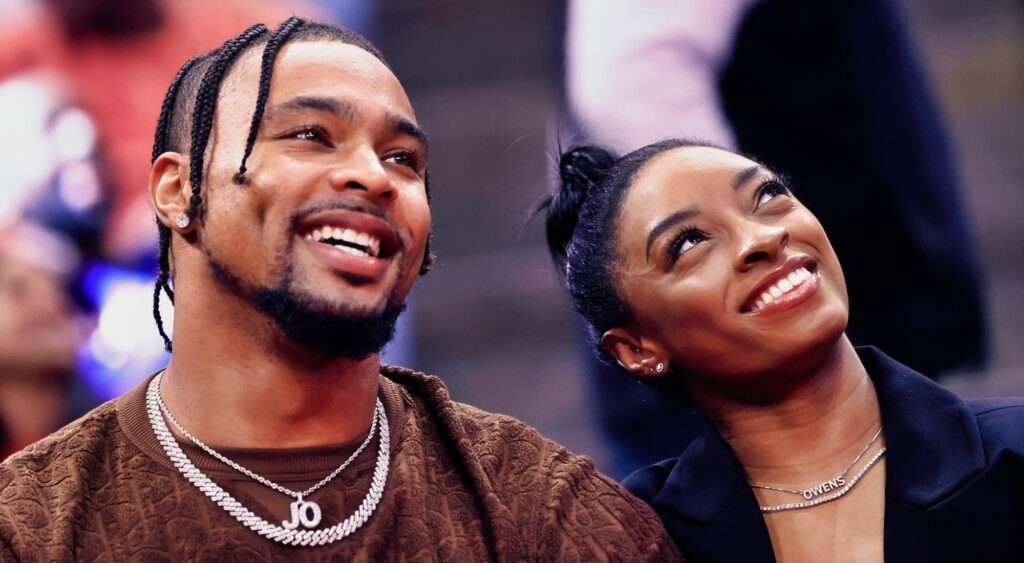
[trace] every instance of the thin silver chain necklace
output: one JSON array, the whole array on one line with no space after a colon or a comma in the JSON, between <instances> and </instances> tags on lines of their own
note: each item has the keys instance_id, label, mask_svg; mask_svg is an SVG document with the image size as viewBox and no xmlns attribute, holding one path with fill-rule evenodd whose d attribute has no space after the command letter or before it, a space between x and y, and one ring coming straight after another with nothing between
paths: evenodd
<instances>
[{"instance_id":1,"label":"thin silver chain necklace","mask_svg":"<svg viewBox=\"0 0 1024 563\"><path fill-rule=\"evenodd\" d=\"M376 403L370 434L357 451L329 476L306 491L297 493L270 481L233 462L210 448L183 429L163 403L159 392L163 371L151 381L147 391L147 411L155 434L169 458L186 479L242 524L264 537L288 545L316 546L325 545L341 540L357 530L369 519L379 503L385 487L389 467L390 441L388 421L380 399ZM291 520L283 521L280 526L267 522L245 507L203 473L187 458L165 422L165 415L181 433L213 456L240 472L275 490L297 498L291 505ZM322 513L317 503L305 500L304 496L320 488L339 474L368 445L378 423L380 428L379 450L372 480L368 494L354 513L345 520L329 528L313 530L321 521ZM299 530L300 525L307 529Z\"/></svg>"},{"instance_id":2,"label":"thin silver chain necklace","mask_svg":"<svg viewBox=\"0 0 1024 563\"><path fill-rule=\"evenodd\" d=\"M886 451L884 445L850 480L846 479L847 475L881 435L881 427L872 438L843 471L836 476L815 486L798 490L760 484L749 484L750 487L787 493L804 497L805 502L788 503L779 505L760 506L761 512L772 512L808 508L838 499L848 493L867 471L876 464Z\"/></svg>"}]
</instances>

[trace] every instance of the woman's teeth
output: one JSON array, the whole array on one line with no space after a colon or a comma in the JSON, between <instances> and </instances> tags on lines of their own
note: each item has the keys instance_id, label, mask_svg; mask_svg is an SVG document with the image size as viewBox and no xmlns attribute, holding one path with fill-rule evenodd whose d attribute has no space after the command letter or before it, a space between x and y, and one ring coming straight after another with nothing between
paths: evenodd
<instances>
[{"instance_id":1,"label":"woman's teeth","mask_svg":"<svg viewBox=\"0 0 1024 563\"><path fill-rule=\"evenodd\" d=\"M805 267L800 267L792 272L787 276L782 278L762 293L756 300L751 312L755 312L772 303L787 293L791 291L812 277L813 274Z\"/></svg>"},{"instance_id":2,"label":"woman's teeth","mask_svg":"<svg viewBox=\"0 0 1024 563\"><path fill-rule=\"evenodd\" d=\"M380 241L375 237L366 233L356 231L352 229L345 229L338 227L324 226L306 234L304 238L314 242L320 242L334 246L339 249L357 256L367 256L378 257L380 249Z\"/></svg>"}]
</instances>

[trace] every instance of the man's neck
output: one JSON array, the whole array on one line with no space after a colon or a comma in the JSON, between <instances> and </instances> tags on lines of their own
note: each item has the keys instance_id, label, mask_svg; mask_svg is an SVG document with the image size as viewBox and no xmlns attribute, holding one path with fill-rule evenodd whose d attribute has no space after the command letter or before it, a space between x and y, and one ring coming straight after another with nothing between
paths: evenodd
<instances>
[{"instance_id":1,"label":"man's neck","mask_svg":"<svg viewBox=\"0 0 1024 563\"><path fill-rule=\"evenodd\" d=\"M797 484L815 481L844 468L879 430L881 418L876 394L872 383L849 340L843 336L825 361L807 373L793 379L792 387L776 403L755 405L741 402L731 402L721 397L703 398L695 392L695 398L735 452L752 482L779 484Z\"/></svg>"},{"instance_id":2,"label":"man's neck","mask_svg":"<svg viewBox=\"0 0 1024 563\"><path fill-rule=\"evenodd\" d=\"M251 308L233 307L222 301L217 304L190 303L190 309L208 307L207 314L191 315L189 310L176 310L173 355L162 383L161 395L170 410L188 431L209 445L254 448L283 448L335 444L357 439L368 432L378 391L380 362L376 353L362 360L322 358L295 346L265 317Z\"/></svg>"}]
</instances>

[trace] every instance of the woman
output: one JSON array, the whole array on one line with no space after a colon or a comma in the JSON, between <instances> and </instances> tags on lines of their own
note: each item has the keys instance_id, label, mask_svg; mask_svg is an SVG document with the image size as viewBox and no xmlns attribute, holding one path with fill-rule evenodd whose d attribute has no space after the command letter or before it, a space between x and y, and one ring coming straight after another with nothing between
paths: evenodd
<instances>
[{"instance_id":1,"label":"woman","mask_svg":"<svg viewBox=\"0 0 1024 563\"><path fill-rule=\"evenodd\" d=\"M560 160L561 190L546 200L548 242L599 355L643 378L685 391L694 406L692 429L663 428L651 431L693 433L680 456L639 471L625 480L632 492L653 505L690 561L991 561L1024 560L1024 400L964 401L873 348L854 348L844 333L849 309L842 269L819 222L792 194L784 178L752 160L709 145L669 139L618 158L598 147L581 147L565 153Z\"/></svg>"}]
</instances>

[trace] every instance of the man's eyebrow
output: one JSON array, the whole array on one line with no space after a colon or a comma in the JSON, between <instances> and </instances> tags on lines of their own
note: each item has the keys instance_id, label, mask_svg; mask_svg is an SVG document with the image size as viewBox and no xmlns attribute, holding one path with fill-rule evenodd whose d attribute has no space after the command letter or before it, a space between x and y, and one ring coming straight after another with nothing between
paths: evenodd
<instances>
[{"instance_id":1,"label":"man's eyebrow","mask_svg":"<svg viewBox=\"0 0 1024 563\"><path fill-rule=\"evenodd\" d=\"M738 189L762 170L762 167L756 165L743 170L735 175L730 182L733 189Z\"/></svg>"},{"instance_id":2,"label":"man's eyebrow","mask_svg":"<svg viewBox=\"0 0 1024 563\"><path fill-rule=\"evenodd\" d=\"M650 250L656 238L673 226L700 214L699 210L694 204L688 207L674 213L658 223L651 231L648 238L646 250L646 257L649 261Z\"/></svg>"},{"instance_id":3,"label":"man's eyebrow","mask_svg":"<svg viewBox=\"0 0 1024 563\"><path fill-rule=\"evenodd\" d=\"M358 112L358 107L346 100L321 96L299 96L269 107L265 115L268 120L276 118L282 115L310 110L328 113L349 121L355 118ZM394 113L387 119L390 123L389 127L394 133L413 137L426 149L428 145L427 135L420 127L406 117Z\"/></svg>"},{"instance_id":4,"label":"man's eyebrow","mask_svg":"<svg viewBox=\"0 0 1024 563\"><path fill-rule=\"evenodd\" d=\"M423 147L425 152L428 146L428 142L426 134L420 127L410 120L400 115L394 115L390 117L391 125L391 130L398 134L409 136L417 140Z\"/></svg>"},{"instance_id":5,"label":"man's eyebrow","mask_svg":"<svg viewBox=\"0 0 1024 563\"><path fill-rule=\"evenodd\" d=\"M345 100L321 96L299 96L270 107L266 110L267 119L274 119L283 114L295 113L307 110L313 110L328 113L347 120L353 119L357 113L357 108L351 103Z\"/></svg>"}]
</instances>

